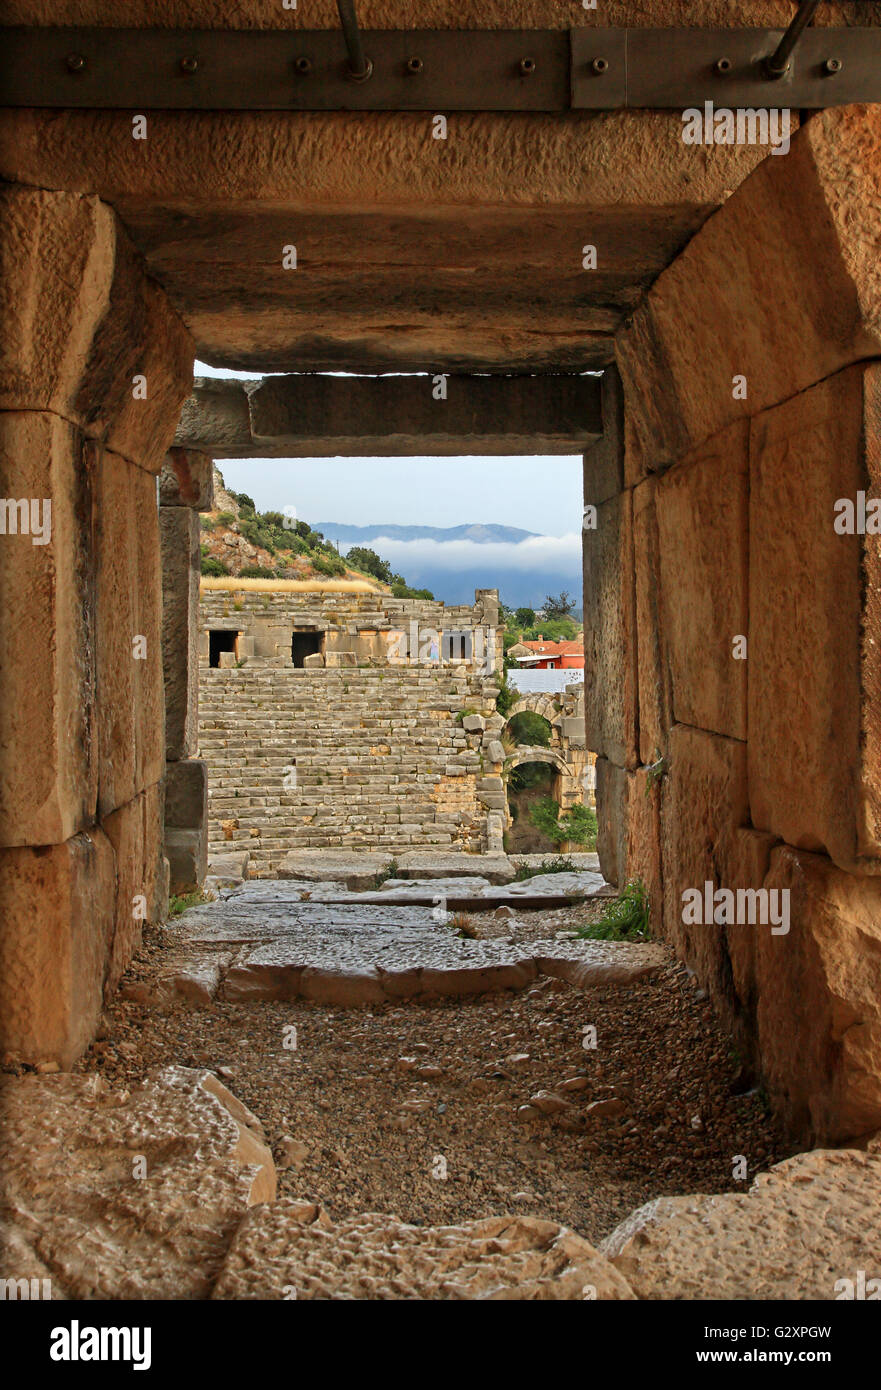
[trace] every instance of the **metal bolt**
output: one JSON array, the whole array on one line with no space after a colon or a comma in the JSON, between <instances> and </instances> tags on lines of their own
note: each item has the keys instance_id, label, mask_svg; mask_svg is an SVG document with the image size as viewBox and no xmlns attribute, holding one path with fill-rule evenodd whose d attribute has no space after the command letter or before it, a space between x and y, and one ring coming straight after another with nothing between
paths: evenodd
<instances>
[{"instance_id":1,"label":"metal bolt","mask_svg":"<svg viewBox=\"0 0 881 1390\"><path fill-rule=\"evenodd\" d=\"M189 56L180 60L180 67L183 72L188 75L194 74L198 68L198 61L195 57Z\"/></svg>"},{"instance_id":2,"label":"metal bolt","mask_svg":"<svg viewBox=\"0 0 881 1390\"><path fill-rule=\"evenodd\" d=\"M350 66L346 66L346 75L348 79L359 83L368 81L372 76L374 71L374 65L372 60L365 57L365 66L364 70L360 72L356 71Z\"/></svg>"},{"instance_id":3,"label":"metal bolt","mask_svg":"<svg viewBox=\"0 0 881 1390\"><path fill-rule=\"evenodd\" d=\"M731 60L726 57L720 57L715 64L715 69L717 73L724 74L730 71L731 67Z\"/></svg>"},{"instance_id":4,"label":"metal bolt","mask_svg":"<svg viewBox=\"0 0 881 1390\"><path fill-rule=\"evenodd\" d=\"M83 70L86 65L86 60L82 55L73 53L66 58L66 66L70 72L78 72Z\"/></svg>"},{"instance_id":5,"label":"metal bolt","mask_svg":"<svg viewBox=\"0 0 881 1390\"><path fill-rule=\"evenodd\" d=\"M525 57L520 60L519 68L522 75L531 75L536 70L536 64L535 60L529 57Z\"/></svg>"},{"instance_id":6,"label":"metal bolt","mask_svg":"<svg viewBox=\"0 0 881 1390\"><path fill-rule=\"evenodd\" d=\"M413 56L408 59L406 66L408 72L415 75L421 73L424 68L424 62L419 56Z\"/></svg>"},{"instance_id":7,"label":"metal bolt","mask_svg":"<svg viewBox=\"0 0 881 1390\"><path fill-rule=\"evenodd\" d=\"M608 61L603 58L599 57L592 60L591 67L595 74L602 75L608 70Z\"/></svg>"},{"instance_id":8,"label":"metal bolt","mask_svg":"<svg viewBox=\"0 0 881 1390\"><path fill-rule=\"evenodd\" d=\"M311 72L312 68L312 62L310 58L306 56L299 56L294 63L294 68L300 75L305 75Z\"/></svg>"},{"instance_id":9,"label":"metal bolt","mask_svg":"<svg viewBox=\"0 0 881 1390\"><path fill-rule=\"evenodd\" d=\"M827 58L823 65L823 70L825 75L834 75L841 71L843 64L841 60L836 58Z\"/></svg>"}]
</instances>

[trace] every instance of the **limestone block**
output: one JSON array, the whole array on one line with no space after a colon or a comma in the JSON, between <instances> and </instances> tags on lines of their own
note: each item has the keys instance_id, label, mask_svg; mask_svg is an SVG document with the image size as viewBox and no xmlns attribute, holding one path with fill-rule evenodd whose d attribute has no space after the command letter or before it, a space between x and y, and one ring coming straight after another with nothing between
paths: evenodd
<instances>
[{"instance_id":1,"label":"limestone block","mask_svg":"<svg viewBox=\"0 0 881 1390\"><path fill-rule=\"evenodd\" d=\"M35 544L29 513L28 534L12 533L11 520L4 519L7 534L0 538L0 667L3 676L0 706L0 844L13 846L61 843L92 820L97 792L94 611L92 584L92 470L90 460L80 458L80 444L72 427L51 414L0 412L0 492L7 499L39 499L36 539L49 535L48 544ZM16 529L21 517L14 511Z\"/></svg>"},{"instance_id":2,"label":"limestone block","mask_svg":"<svg viewBox=\"0 0 881 1390\"><path fill-rule=\"evenodd\" d=\"M173 447L169 450L163 461L160 476L159 496L161 505L189 506L201 512L211 511L214 506L214 462L208 455L197 450Z\"/></svg>"},{"instance_id":3,"label":"limestone block","mask_svg":"<svg viewBox=\"0 0 881 1390\"><path fill-rule=\"evenodd\" d=\"M601 389L603 436L587 450L583 457L584 503L596 506L617 496L624 488L624 396L620 375L616 365L612 364L603 371Z\"/></svg>"},{"instance_id":4,"label":"limestone block","mask_svg":"<svg viewBox=\"0 0 881 1390\"><path fill-rule=\"evenodd\" d=\"M152 1072L132 1094L110 1091L99 1075L7 1078L1 1094L5 1199L28 1242L52 1267L54 1296L69 1299L205 1299L235 1232L249 1207L275 1199L276 1171L259 1120L210 1073L178 1066ZM133 1176L135 1156L144 1160L144 1179Z\"/></svg>"},{"instance_id":5,"label":"limestone block","mask_svg":"<svg viewBox=\"0 0 881 1390\"><path fill-rule=\"evenodd\" d=\"M236 669L238 662L238 658L235 651L221 651L218 656L218 661L219 669L228 670Z\"/></svg>"},{"instance_id":6,"label":"limestone block","mask_svg":"<svg viewBox=\"0 0 881 1390\"><path fill-rule=\"evenodd\" d=\"M313 653L304 657L302 666L306 669L323 668L325 665L325 656L321 653Z\"/></svg>"},{"instance_id":7,"label":"limestone block","mask_svg":"<svg viewBox=\"0 0 881 1390\"><path fill-rule=\"evenodd\" d=\"M881 873L881 557L876 536L835 534L836 500L881 496L881 368L856 366L756 419L752 427L750 503L749 773L752 823L797 847L827 853L843 869Z\"/></svg>"},{"instance_id":8,"label":"limestone block","mask_svg":"<svg viewBox=\"0 0 881 1390\"><path fill-rule=\"evenodd\" d=\"M748 639L749 426L744 420L729 427L664 474L656 484L658 530L660 541L660 580L664 645L672 683L672 704L674 721L743 740L747 730L747 660L735 658L734 638ZM644 684L640 683L640 717L642 726Z\"/></svg>"},{"instance_id":9,"label":"limestone block","mask_svg":"<svg viewBox=\"0 0 881 1390\"><path fill-rule=\"evenodd\" d=\"M0 250L0 398L1 409L50 410L70 418L85 371L96 329L108 311L116 242L114 211L95 198L6 184L0 195L4 233Z\"/></svg>"},{"instance_id":10,"label":"limestone block","mask_svg":"<svg viewBox=\"0 0 881 1390\"><path fill-rule=\"evenodd\" d=\"M688 889L701 889L708 880L719 887L720 868L736 829L748 821L746 777L746 746L740 742L678 724L671 729L669 765L662 807L662 839L664 902L664 933L681 957L695 970L704 986L723 1004L731 997L730 975L724 930L715 924L693 925L683 923L683 893Z\"/></svg>"},{"instance_id":11,"label":"limestone block","mask_svg":"<svg viewBox=\"0 0 881 1390\"><path fill-rule=\"evenodd\" d=\"M634 572L631 493L626 492L598 507L597 530L583 530L584 577L585 709L588 747L620 766L634 767L637 763L636 732L637 704L636 681L637 648L634 603Z\"/></svg>"},{"instance_id":12,"label":"limestone block","mask_svg":"<svg viewBox=\"0 0 881 1390\"><path fill-rule=\"evenodd\" d=\"M159 537L154 479L116 455L89 444L96 457L95 517L98 770L98 810L102 816L129 802L139 792L163 779L165 762L163 666Z\"/></svg>"},{"instance_id":13,"label":"limestone block","mask_svg":"<svg viewBox=\"0 0 881 1390\"><path fill-rule=\"evenodd\" d=\"M881 1128L881 879L843 873L824 857L783 846L773 850L766 888L789 891L790 933L773 936L768 928L757 927L756 954L759 1047L769 1092L780 1109L790 1131L815 1143L837 1143Z\"/></svg>"},{"instance_id":14,"label":"limestone block","mask_svg":"<svg viewBox=\"0 0 881 1390\"><path fill-rule=\"evenodd\" d=\"M758 937L755 925L746 921L725 926L724 932L731 969L733 997L719 1001L726 1025L734 1031L736 1044L744 1057L752 1059L759 1073L762 1065L757 1044L756 952ZM775 836L749 828L743 827L735 830L722 846L719 865L722 884L733 891L762 889L770 869L771 852L779 842Z\"/></svg>"},{"instance_id":15,"label":"limestone block","mask_svg":"<svg viewBox=\"0 0 881 1390\"><path fill-rule=\"evenodd\" d=\"M817 112L795 136L788 156L764 159L658 279L628 328L618 332L618 357L641 446L650 462L671 462L736 419L785 401L859 359L877 355L881 349L881 262L869 249L878 243L881 196L881 112L877 106L844 106ZM733 377L746 376L747 398L733 398ZM805 266L824 265L824 275L805 276Z\"/></svg>"},{"instance_id":16,"label":"limestone block","mask_svg":"<svg viewBox=\"0 0 881 1390\"><path fill-rule=\"evenodd\" d=\"M482 733L486 726L486 722L483 716L476 714L468 714L463 717L462 722L462 728L468 733Z\"/></svg>"},{"instance_id":17,"label":"limestone block","mask_svg":"<svg viewBox=\"0 0 881 1390\"><path fill-rule=\"evenodd\" d=\"M239 659L243 660L255 656L255 638L243 633L237 639L236 649Z\"/></svg>"},{"instance_id":18,"label":"limestone block","mask_svg":"<svg viewBox=\"0 0 881 1390\"><path fill-rule=\"evenodd\" d=\"M143 263L122 228L117 224L114 265L107 312L96 330L75 405L88 431L102 437L109 448L152 473L159 473L178 424L181 406L191 390L194 349L189 333L169 303L164 291L145 274Z\"/></svg>"},{"instance_id":19,"label":"limestone block","mask_svg":"<svg viewBox=\"0 0 881 1390\"><path fill-rule=\"evenodd\" d=\"M170 865L170 892L179 895L196 890L203 884L207 871L207 826L192 828L165 828L165 853Z\"/></svg>"},{"instance_id":20,"label":"limestone block","mask_svg":"<svg viewBox=\"0 0 881 1390\"><path fill-rule=\"evenodd\" d=\"M92 1039L101 1012L103 987L115 924L116 880L113 848L105 833L96 829L52 846L0 850L0 1051L15 1061L31 1063L53 1061L68 1069Z\"/></svg>"},{"instance_id":21,"label":"limestone block","mask_svg":"<svg viewBox=\"0 0 881 1390\"><path fill-rule=\"evenodd\" d=\"M104 989L106 998L113 992L140 943L144 922L155 925L164 920L163 906L166 895L163 844L162 785L157 784L137 796L130 802L104 818L101 827L113 847L116 873L115 923Z\"/></svg>"},{"instance_id":22,"label":"limestone block","mask_svg":"<svg viewBox=\"0 0 881 1390\"><path fill-rule=\"evenodd\" d=\"M166 771L165 804L165 825L171 828L196 828L204 825L207 809L208 777L207 762L195 759L187 759L168 763Z\"/></svg>"},{"instance_id":23,"label":"limestone block","mask_svg":"<svg viewBox=\"0 0 881 1390\"><path fill-rule=\"evenodd\" d=\"M573 747L585 747L586 735L584 720L583 716L564 716L559 723L562 735Z\"/></svg>"},{"instance_id":24,"label":"limestone block","mask_svg":"<svg viewBox=\"0 0 881 1390\"><path fill-rule=\"evenodd\" d=\"M655 935L660 934L663 922L663 879L661 833L661 801L664 784L663 779L653 777L648 769L642 768L633 773L627 773L626 808L626 858L623 878L627 881L637 879L642 880L647 893L650 910L650 928ZM624 886L619 879L619 887Z\"/></svg>"},{"instance_id":25,"label":"limestone block","mask_svg":"<svg viewBox=\"0 0 881 1390\"><path fill-rule=\"evenodd\" d=\"M198 515L190 507L160 507L159 518L162 570L162 645L164 669L166 756L170 761L190 757L198 750L198 673L196 644L200 563Z\"/></svg>"},{"instance_id":26,"label":"limestone block","mask_svg":"<svg viewBox=\"0 0 881 1390\"><path fill-rule=\"evenodd\" d=\"M662 603L658 525L656 510L656 480L650 477L632 491L633 525L633 550L635 573L634 606L636 649L638 711L638 747L640 762L650 765L666 752L668 731L672 721L669 667L664 644L665 633L662 621Z\"/></svg>"},{"instance_id":27,"label":"limestone block","mask_svg":"<svg viewBox=\"0 0 881 1390\"><path fill-rule=\"evenodd\" d=\"M492 740L487 747L487 756L492 763L500 763L504 761L505 753L502 743L498 740Z\"/></svg>"},{"instance_id":28,"label":"limestone block","mask_svg":"<svg viewBox=\"0 0 881 1390\"><path fill-rule=\"evenodd\" d=\"M596 803L598 824L597 847L601 871L608 882L623 887L627 874L627 855L629 828L627 813L628 779L626 771L600 756L596 762Z\"/></svg>"},{"instance_id":29,"label":"limestone block","mask_svg":"<svg viewBox=\"0 0 881 1390\"><path fill-rule=\"evenodd\" d=\"M834 1300L843 1296L842 1279L856 1280L858 1269L875 1272L881 1240L881 1210L877 1198L881 1174L881 1156L848 1150L821 1150L797 1155L758 1175L748 1192L667 1197L648 1203L630 1215L601 1244L601 1249L641 1299L682 1300Z\"/></svg>"}]
</instances>

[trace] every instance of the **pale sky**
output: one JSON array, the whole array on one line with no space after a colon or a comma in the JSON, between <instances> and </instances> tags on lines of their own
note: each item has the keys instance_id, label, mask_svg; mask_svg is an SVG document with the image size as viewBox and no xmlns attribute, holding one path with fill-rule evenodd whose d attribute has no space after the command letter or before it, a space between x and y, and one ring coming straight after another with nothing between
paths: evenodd
<instances>
[{"instance_id":1,"label":"pale sky","mask_svg":"<svg viewBox=\"0 0 881 1390\"><path fill-rule=\"evenodd\" d=\"M556 538L580 533L583 509L581 456L463 458L307 459L222 460L219 465L228 487L252 495L258 510L280 510L291 504L299 518L360 525L386 523L445 527L477 522L510 525ZM252 373L216 369L197 362L196 375L248 378Z\"/></svg>"}]
</instances>

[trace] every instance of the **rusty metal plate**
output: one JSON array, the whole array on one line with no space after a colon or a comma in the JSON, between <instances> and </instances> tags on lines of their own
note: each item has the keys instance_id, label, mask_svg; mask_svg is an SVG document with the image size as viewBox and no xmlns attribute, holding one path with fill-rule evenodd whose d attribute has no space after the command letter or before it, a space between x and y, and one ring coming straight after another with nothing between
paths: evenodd
<instances>
[{"instance_id":1,"label":"rusty metal plate","mask_svg":"<svg viewBox=\"0 0 881 1390\"><path fill-rule=\"evenodd\" d=\"M612 110L620 107L682 109L711 101L718 106L816 108L856 102L881 102L881 28L809 28L800 38L786 75L774 81L760 66L778 45L783 30L617 29L450 31L364 31L364 46L374 68L369 81L350 79L342 31L181 31L146 29L51 29L10 27L2 29L1 102L8 106L142 110L254 110L523 111Z\"/></svg>"},{"instance_id":2,"label":"rusty metal plate","mask_svg":"<svg viewBox=\"0 0 881 1390\"><path fill-rule=\"evenodd\" d=\"M632 30L628 35L628 106L682 108L712 101L716 106L809 109L859 102L881 102L881 29L835 28L809 28L799 39L787 73L778 80L765 75L761 63L774 52L784 30L683 31L667 30ZM827 73L827 59L841 67ZM719 72L719 59L731 65Z\"/></svg>"},{"instance_id":3,"label":"rusty metal plate","mask_svg":"<svg viewBox=\"0 0 881 1390\"><path fill-rule=\"evenodd\" d=\"M347 54L342 31L201 31L7 28L2 31L3 102L12 106L114 108L130 110L183 109L271 110L562 111L569 109L569 36L567 31L364 31L364 50L373 63L373 76L362 83L347 76Z\"/></svg>"}]
</instances>

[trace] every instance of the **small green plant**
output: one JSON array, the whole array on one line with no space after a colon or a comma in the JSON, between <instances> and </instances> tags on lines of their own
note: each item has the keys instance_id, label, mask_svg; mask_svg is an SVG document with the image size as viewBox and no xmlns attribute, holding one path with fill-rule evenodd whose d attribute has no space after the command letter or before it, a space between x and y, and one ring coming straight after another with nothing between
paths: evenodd
<instances>
[{"instance_id":1,"label":"small green plant","mask_svg":"<svg viewBox=\"0 0 881 1390\"><path fill-rule=\"evenodd\" d=\"M380 888L389 879L397 876L399 866L396 860L392 857L388 862L384 869L377 872L374 877L375 887Z\"/></svg>"},{"instance_id":2,"label":"small green plant","mask_svg":"<svg viewBox=\"0 0 881 1390\"><path fill-rule=\"evenodd\" d=\"M224 511L219 513L218 513L215 519L215 525L224 526L230 526L235 522L236 518L232 512Z\"/></svg>"},{"instance_id":3,"label":"small green plant","mask_svg":"<svg viewBox=\"0 0 881 1390\"><path fill-rule=\"evenodd\" d=\"M212 901L211 897L202 890L196 889L190 892L182 895L171 895L169 899L169 917L177 917L187 910L202 903Z\"/></svg>"},{"instance_id":4,"label":"small green plant","mask_svg":"<svg viewBox=\"0 0 881 1390\"><path fill-rule=\"evenodd\" d=\"M569 857L557 856L551 859L543 859L539 867L531 867L523 860L515 864L515 881L524 881L538 875L547 874L578 872L578 867Z\"/></svg>"},{"instance_id":5,"label":"small green plant","mask_svg":"<svg viewBox=\"0 0 881 1390\"><path fill-rule=\"evenodd\" d=\"M649 798L654 787L659 784L667 774L668 768L667 759L660 754L660 750L656 749L656 761L647 768L646 779L645 796Z\"/></svg>"},{"instance_id":6,"label":"small green plant","mask_svg":"<svg viewBox=\"0 0 881 1390\"><path fill-rule=\"evenodd\" d=\"M234 600L232 606L234 611L238 612L242 611L244 605L241 600Z\"/></svg>"},{"instance_id":7,"label":"small green plant","mask_svg":"<svg viewBox=\"0 0 881 1390\"><path fill-rule=\"evenodd\" d=\"M597 922L584 925L577 932L582 939L641 942L650 940L650 906L647 891L642 880L638 878L629 881L608 907Z\"/></svg>"}]
</instances>

